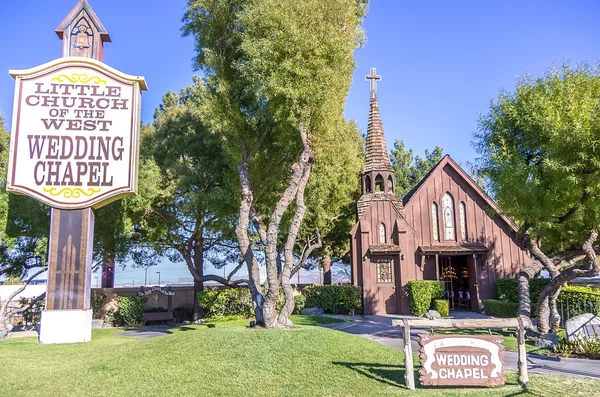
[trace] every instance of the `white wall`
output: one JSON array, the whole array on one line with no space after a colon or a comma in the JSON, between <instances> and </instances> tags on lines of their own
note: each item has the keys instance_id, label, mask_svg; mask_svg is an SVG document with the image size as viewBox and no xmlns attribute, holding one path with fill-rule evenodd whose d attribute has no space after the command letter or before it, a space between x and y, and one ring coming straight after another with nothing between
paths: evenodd
<instances>
[{"instance_id":1,"label":"white wall","mask_svg":"<svg viewBox=\"0 0 600 397\"><path fill-rule=\"evenodd\" d=\"M38 285L28 285L18 296L13 299L13 301L17 301L22 298L31 298L36 297L40 295L46 291L46 284L42 284ZM0 285L0 303L6 299L13 293L18 289L22 287L22 285Z\"/></svg>"}]
</instances>

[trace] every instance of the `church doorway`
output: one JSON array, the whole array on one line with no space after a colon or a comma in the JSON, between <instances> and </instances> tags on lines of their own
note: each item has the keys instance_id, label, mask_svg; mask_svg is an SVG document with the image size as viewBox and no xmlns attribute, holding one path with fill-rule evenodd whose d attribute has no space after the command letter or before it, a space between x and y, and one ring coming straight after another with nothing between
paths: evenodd
<instances>
[{"instance_id":1,"label":"church doorway","mask_svg":"<svg viewBox=\"0 0 600 397\"><path fill-rule=\"evenodd\" d=\"M444 292L444 299L449 300L450 310L460 310L479 311L479 296L476 282L477 278L475 262L473 255L460 255L444 256L440 255L438 258L438 279L444 282L445 291Z\"/></svg>"}]
</instances>

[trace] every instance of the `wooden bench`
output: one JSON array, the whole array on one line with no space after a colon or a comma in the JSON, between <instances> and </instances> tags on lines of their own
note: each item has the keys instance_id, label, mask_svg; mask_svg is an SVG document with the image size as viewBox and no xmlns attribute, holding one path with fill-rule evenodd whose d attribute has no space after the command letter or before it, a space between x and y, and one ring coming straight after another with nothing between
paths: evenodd
<instances>
[{"instance_id":1,"label":"wooden bench","mask_svg":"<svg viewBox=\"0 0 600 397\"><path fill-rule=\"evenodd\" d=\"M143 323L145 326L149 322L166 321L168 325L174 325L174 320L173 313L171 312L149 312L143 314Z\"/></svg>"}]
</instances>

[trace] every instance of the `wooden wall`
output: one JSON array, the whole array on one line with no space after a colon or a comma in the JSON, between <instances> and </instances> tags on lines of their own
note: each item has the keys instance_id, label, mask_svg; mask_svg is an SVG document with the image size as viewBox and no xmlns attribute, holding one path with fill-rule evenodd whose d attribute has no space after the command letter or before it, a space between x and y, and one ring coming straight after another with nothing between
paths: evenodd
<instances>
[{"instance_id":1,"label":"wooden wall","mask_svg":"<svg viewBox=\"0 0 600 397\"><path fill-rule=\"evenodd\" d=\"M495 280L499 278L514 277L523 266L530 263L531 259L520 247L515 233L505 220L498 215L494 215L489 203L472 183L461 176L460 172L451 163L447 162L444 166L438 167L427 179L405 205L405 214L407 223L414 229L416 246L429 246L458 244L462 242L460 229L459 206L460 202L464 202L466 207L467 238L465 243L477 243L485 246L490 249L485 265L479 267L479 290L481 299L496 298ZM442 225L442 198L447 191L454 198L456 242L444 240L444 235ZM434 240L432 230L431 207L434 201L438 204L439 242ZM423 276L423 270L418 266L419 256L416 252L413 258L416 267L415 271L407 270L407 278L413 276L420 280ZM427 266L435 266L435 257L430 257L423 268Z\"/></svg>"}]
</instances>

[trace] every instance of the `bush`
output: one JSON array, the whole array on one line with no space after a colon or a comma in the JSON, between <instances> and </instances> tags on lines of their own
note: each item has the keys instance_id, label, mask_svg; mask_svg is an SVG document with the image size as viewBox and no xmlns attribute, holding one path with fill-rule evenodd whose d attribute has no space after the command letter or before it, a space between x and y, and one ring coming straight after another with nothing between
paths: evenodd
<instances>
[{"instance_id":1,"label":"bush","mask_svg":"<svg viewBox=\"0 0 600 397\"><path fill-rule=\"evenodd\" d=\"M91 306L93 313L93 318L96 319L101 319L101 316L102 310L107 302L107 298L106 295L102 294L97 294L92 297L91 302Z\"/></svg>"},{"instance_id":2,"label":"bush","mask_svg":"<svg viewBox=\"0 0 600 397\"><path fill-rule=\"evenodd\" d=\"M444 290L444 284L442 281L428 280L412 280L408 282L408 286L410 302L411 313L415 316L421 317L430 309L433 299L437 299L442 298Z\"/></svg>"},{"instance_id":3,"label":"bush","mask_svg":"<svg viewBox=\"0 0 600 397\"><path fill-rule=\"evenodd\" d=\"M566 339L568 338L561 337L557 345L554 350L554 352L566 357L570 356L572 354L583 356L594 359L600 358L600 337L596 334L591 338L583 337L571 342Z\"/></svg>"},{"instance_id":4,"label":"bush","mask_svg":"<svg viewBox=\"0 0 600 397\"><path fill-rule=\"evenodd\" d=\"M302 295L305 296L305 307L321 307L326 313L337 314L353 314L355 310L362 308L362 299L360 287L349 285L326 285L322 286L313 286L305 287L302 291Z\"/></svg>"},{"instance_id":5,"label":"bush","mask_svg":"<svg viewBox=\"0 0 600 397\"><path fill-rule=\"evenodd\" d=\"M596 288L577 286L567 286L562 288L557 300L559 309L565 320L584 313L591 313L596 315L600 315L600 289Z\"/></svg>"},{"instance_id":6,"label":"bush","mask_svg":"<svg viewBox=\"0 0 600 397\"><path fill-rule=\"evenodd\" d=\"M295 305L293 314L300 314L302 310L306 307L306 296L302 295L298 295L294 297Z\"/></svg>"},{"instance_id":7,"label":"bush","mask_svg":"<svg viewBox=\"0 0 600 397\"><path fill-rule=\"evenodd\" d=\"M198 293L198 299L199 305L205 309L207 313L206 317L210 318L227 316L238 316L251 317L254 313L251 295L249 288L235 288L233 289L228 289L212 291L206 291Z\"/></svg>"},{"instance_id":8,"label":"bush","mask_svg":"<svg viewBox=\"0 0 600 397\"><path fill-rule=\"evenodd\" d=\"M500 302L519 303L518 282L518 278L510 278L508 279L500 279L496 280L496 288ZM529 284L532 316L537 315L537 301L540 293L550 281L550 279L542 278L529 279Z\"/></svg>"},{"instance_id":9,"label":"bush","mask_svg":"<svg viewBox=\"0 0 600 397\"><path fill-rule=\"evenodd\" d=\"M173 309L173 315L177 323L181 323L185 321L192 321L193 319L193 307L180 306Z\"/></svg>"},{"instance_id":10,"label":"bush","mask_svg":"<svg viewBox=\"0 0 600 397\"><path fill-rule=\"evenodd\" d=\"M443 317L448 317L449 315L449 301L446 300L436 299L434 300L433 301L433 309L437 311Z\"/></svg>"},{"instance_id":11,"label":"bush","mask_svg":"<svg viewBox=\"0 0 600 397\"><path fill-rule=\"evenodd\" d=\"M147 297L143 296L119 296L117 299L118 305L118 309L120 316L126 324L130 326L140 324L143 319L143 315L145 311L145 307L147 302Z\"/></svg>"},{"instance_id":12,"label":"bush","mask_svg":"<svg viewBox=\"0 0 600 397\"><path fill-rule=\"evenodd\" d=\"M488 315L496 317L509 318L516 317L518 309L518 303L512 302L504 302L497 300L485 300L483 301L485 313Z\"/></svg>"}]
</instances>

